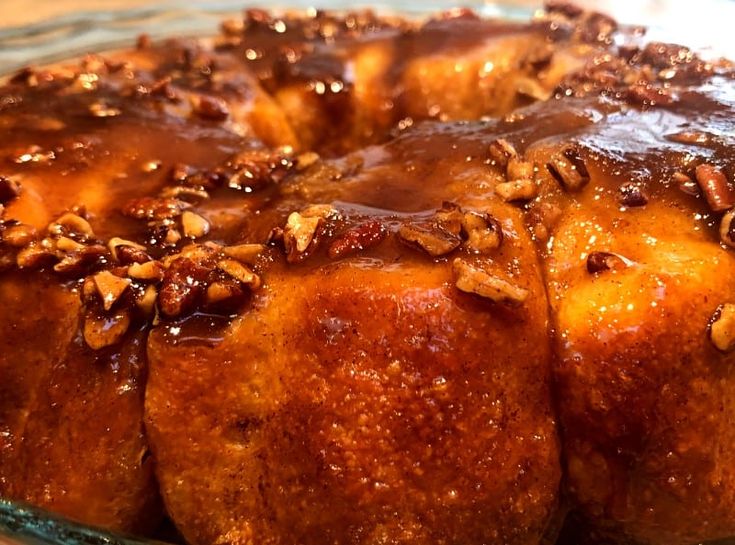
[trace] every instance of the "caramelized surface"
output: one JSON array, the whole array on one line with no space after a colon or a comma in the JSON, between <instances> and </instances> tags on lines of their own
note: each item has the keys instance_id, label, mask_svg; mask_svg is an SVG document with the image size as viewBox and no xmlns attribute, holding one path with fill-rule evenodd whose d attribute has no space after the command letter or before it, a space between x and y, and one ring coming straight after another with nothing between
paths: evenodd
<instances>
[{"instance_id":1,"label":"caramelized surface","mask_svg":"<svg viewBox=\"0 0 735 545\"><path fill-rule=\"evenodd\" d=\"M420 24L360 14L280 17L253 10L210 43L179 41L85 61L79 69L23 72L0 91L2 231L0 313L0 493L112 528L145 530L159 515L157 490L180 531L190 543L537 543L554 537L552 521L572 509L583 530L613 543L686 544L735 535L732 373L733 236L728 224L733 197L733 69L727 62L706 63L681 46L651 44L602 15L555 6L545 18L526 24L482 20L459 10Z\"/></svg>"}]
</instances>

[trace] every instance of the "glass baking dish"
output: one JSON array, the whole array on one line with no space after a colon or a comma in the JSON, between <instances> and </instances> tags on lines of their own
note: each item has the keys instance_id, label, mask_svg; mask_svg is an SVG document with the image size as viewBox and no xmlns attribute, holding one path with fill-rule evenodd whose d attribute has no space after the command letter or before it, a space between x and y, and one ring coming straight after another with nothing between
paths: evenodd
<instances>
[{"instance_id":1,"label":"glass baking dish","mask_svg":"<svg viewBox=\"0 0 735 545\"><path fill-rule=\"evenodd\" d=\"M75 6L90 7L66 12L54 12L54 19L43 19L20 26L0 26L0 77L29 64L41 65L80 55L86 52L110 50L131 45L139 34L146 33L154 39L172 36L204 36L214 34L223 19L240 13L246 5L242 0L223 0L203 2L189 2L182 0L151 5L144 2L138 8L96 11L97 2L77 2ZM139 545L165 543L155 539L127 537L82 525L25 504L0 499L0 545ZM484 2L480 0L465 1L461 4L472 8L485 16L519 20L528 19L541 4L532 1L502 2ZM622 13L616 13L613 2L587 2L594 5L607 4L602 9L611 13L623 21L654 25L649 35L658 38L676 36L676 29L656 18L654 11L624 9ZM368 6L381 13L397 13L417 17L454 6L455 2L439 0L417 2L413 0L392 1ZM697 25L688 25L687 44L703 46L717 53L734 56L735 41L729 39L727 33L707 28L697 31ZM735 3L724 0L705 1L697 14L686 14L695 17L711 15L713 10L720 14L718 20L724 23L735 19ZM365 7L365 3L340 0L321 0L317 3L320 8L337 10L358 7ZM305 9L315 4L314 0L288 0L287 8ZM173 530L162 533L163 539L178 541ZM735 540L722 540L721 545L734 544ZM651 6L660 6L667 2L650 2ZM571 536L568 545L577 545ZM260 6L264 3L251 3Z\"/></svg>"}]
</instances>

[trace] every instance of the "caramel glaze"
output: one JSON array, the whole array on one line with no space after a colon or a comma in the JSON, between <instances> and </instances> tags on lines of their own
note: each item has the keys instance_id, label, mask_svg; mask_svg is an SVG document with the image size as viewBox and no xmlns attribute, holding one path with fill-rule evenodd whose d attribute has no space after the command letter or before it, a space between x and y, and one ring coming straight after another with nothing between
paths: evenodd
<instances>
[{"instance_id":1,"label":"caramel glaze","mask_svg":"<svg viewBox=\"0 0 735 545\"><path fill-rule=\"evenodd\" d=\"M734 260L718 227L722 213L732 206L733 70L727 62L708 64L679 46L646 45L635 31L618 32L611 19L556 4L541 20L524 25L482 20L457 11L420 25L361 14L278 17L253 10L210 43L178 41L82 62L81 68L21 72L0 92L0 116L5 152L0 191L5 203L0 261L3 265L0 370L0 491L106 527L145 530L156 518L157 488L176 526L191 543L539 543L556 514L571 506L591 535L617 542L684 544L735 535L731 355L713 347L715 325L732 302ZM138 254L104 248L112 236L142 245ZM149 261L162 277L136 278L130 263ZM52 225L68 209L85 223ZM506 193L519 187L533 192L517 202ZM478 242L466 217L484 226ZM155 309L144 303L152 285ZM44 312L26 312L41 299Z\"/></svg>"}]
</instances>

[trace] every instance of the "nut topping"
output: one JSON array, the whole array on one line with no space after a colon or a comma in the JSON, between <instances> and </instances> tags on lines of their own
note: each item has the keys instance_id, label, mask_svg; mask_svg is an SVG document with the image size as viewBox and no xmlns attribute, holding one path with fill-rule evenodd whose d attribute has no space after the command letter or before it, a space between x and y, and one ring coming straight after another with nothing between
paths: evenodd
<instances>
[{"instance_id":1,"label":"nut topping","mask_svg":"<svg viewBox=\"0 0 735 545\"><path fill-rule=\"evenodd\" d=\"M192 106L195 113L205 119L216 121L224 121L229 115L229 109L225 101L217 97L203 95L192 100Z\"/></svg>"},{"instance_id":2,"label":"nut topping","mask_svg":"<svg viewBox=\"0 0 735 545\"><path fill-rule=\"evenodd\" d=\"M726 245L735 249L735 209L731 209L723 215L720 224L719 232L721 241Z\"/></svg>"},{"instance_id":3,"label":"nut topping","mask_svg":"<svg viewBox=\"0 0 735 545\"><path fill-rule=\"evenodd\" d=\"M695 174L696 180L705 196L709 207L715 212L725 211L735 205L735 195L726 178L721 170L709 164L702 164L696 167Z\"/></svg>"},{"instance_id":4,"label":"nut topping","mask_svg":"<svg viewBox=\"0 0 735 545\"><path fill-rule=\"evenodd\" d=\"M499 183L495 187L495 193L504 201L509 202L530 200L536 197L538 193L538 188L536 182L531 179L517 179L513 181Z\"/></svg>"},{"instance_id":5,"label":"nut topping","mask_svg":"<svg viewBox=\"0 0 735 545\"><path fill-rule=\"evenodd\" d=\"M697 196L700 192L699 185L691 179L691 177L681 172L675 172L672 176L672 181L676 183L679 189L686 194L693 196Z\"/></svg>"},{"instance_id":6,"label":"nut topping","mask_svg":"<svg viewBox=\"0 0 735 545\"><path fill-rule=\"evenodd\" d=\"M710 326L710 339L713 345L721 352L729 352L735 349L735 304L727 303L717 309L713 317L713 320Z\"/></svg>"},{"instance_id":7,"label":"nut topping","mask_svg":"<svg viewBox=\"0 0 735 545\"><path fill-rule=\"evenodd\" d=\"M189 211L184 211L181 217L182 227L184 235L189 238L199 238L206 235L209 231L210 227L209 223L206 219L199 215Z\"/></svg>"},{"instance_id":8,"label":"nut topping","mask_svg":"<svg viewBox=\"0 0 735 545\"><path fill-rule=\"evenodd\" d=\"M569 191L576 191L580 189L588 183L590 179L588 171L584 162L577 150L574 148L568 148L562 152L555 154L547 165L547 168L551 174L563 188Z\"/></svg>"},{"instance_id":9,"label":"nut topping","mask_svg":"<svg viewBox=\"0 0 735 545\"><path fill-rule=\"evenodd\" d=\"M131 284L130 280L125 278L121 278L108 271L104 271L95 274L92 278L103 305L104 311L109 311Z\"/></svg>"},{"instance_id":10,"label":"nut topping","mask_svg":"<svg viewBox=\"0 0 735 545\"><path fill-rule=\"evenodd\" d=\"M467 293L473 293L496 302L504 302L514 304L519 304L525 301L529 294L528 290L518 287L458 258L453 261L453 271L456 287L460 290Z\"/></svg>"},{"instance_id":11,"label":"nut topping","mask_svg":"<svg viewBox=\"0 0 735 545\"><path fill-rule=\"evenodd\" d=\"M122 209L122 213L127 216L135 219L158 220L170 219L180 216L184 210L191 207L191 204L181 200L173 198L168 198L142 197L128 202Z\"/></svg>"},{"instance_id":12,"label":"nut topping","mask_svg":"<svg viewBox=\"0 0 735 545\"><path fill-rule=\"evenodd\" d=\"M444 227L437 221L424 223L414 223L404 224L399 228L398 233L400 240L413 246L417 246L421 248L433 257L437 257L445 255L453 251L461 244L462 240L458 233L451 232Z\"/></svg>"},{"instance_id":13,"label":"nut topping","mask_svg":"<svg viewBox=\"0 0 735 545\"><path fill-rule=\"evenodd\" d=\"M147 316L152 315L154 311L156 302L158 295L158 291L154 285L148 285L140 296L136 298L135 305Z\"/></svg>"},{"instance_id":14,"label":"nut topping","mask_svg":"<svg viewBox=\"0 0 735 545\"><path fill-rule=\"evenodd\" d=\"M2 242L14 248L21 248L26 246L36 239L37 233L36 229L31 226L23 224L15 224L4 229L1 234Z\"/></svg>"},{"instance_id":15,"label":"nut topping","mask_svg":"<svg viewBox=\"0 0 735 545\"><path fill-rule=\"evenodd\" d=\"M110 316L105 316L101 317L89 312L84 323L83 334L85 341L90 348L97 350L117 343L122 340L130 325L131 320L129 312L125 309L121 309Z\"/></svg>"},{"instance_id":16,"label":"nut topping","mask_svg":"<svg viewBox=\"0 0 735 545\"><path fill-rule=\"evenodd\" d=\"M533 163L515 157L511 157L508 162L507 167L507 177L509 181L524 180L533 180L534 176L534 167Z\"/></svg>"},{"instance_id":17,"label":"nut topping","mask_svg":"<svg viewBox=\"0 0 735 545\"><path fill-rule=\"evenodd\" d=\"M241 245L236 245L224 247L222 251L225 255L236 260L249 265L254 265L259 255L261 255L265 250L265 246L261 244L239 244Z\"/></svg>"},{"instance_id":18,"label":"nut topping","mask_svg":"<svg viewBox=\"0 0 735 545\"><path fill-rule=\"evenodd\" d=\"M286 225L283 230L283 240L287 256L287 260L291 263L298 262L305 258L309 251L312 251L318 243L320 231L325 222L325 217L317 215L304 215L298 212L294 212L289 215Z\"/></svg>"},{"instance_id":19,"label":"nut topping","mask_svg":"<svg viewBox=\"0 0 735 545\"><path fill-rule=\"evenodd\" d=\"M506 139L499 138L491 143L488 149L488 154L493 163L502 168L506 167L509 160L517 156L517 152L513 146Z\"/></svg>"},{"instance_id":20,"label":"nut topping","mask_svg":"<svg viewBox=\"0 0 735 545\"><path fill-rule=\"evenodd\" d=\"M185 257L180 257L172 261L167 271L165 272L158 299L160 311L167 317L177 317L190 311L195 307L200 296L204 290L204 283L209 273L208 269Z\"/></svg>"},{"instance_id":21,"label":"nut topping","mask_svg":"<svg viewBox=\"0 0 735 545\"><path fill-rule=\"evenodd\" d=\"M128 267L127 272L128 276L137 280L150 281L157 281L163 279L164 270L163 266L157 261L150 261L142 263L133 263Z\"/></svg>"},{"instance_id":22,"label":"nut topping","mask_svg":"<svg viewBox=\"0 0 735 545\"><path fill-rule=\"evenodd\" d=\"M333 241L329 248L328 253L329 257L334 259L343 257L375 246L381 242L387 235L387 231L383 224L376 220L371 220L355 227L347 231Z\"/></svg>"},{"instance_id":23,"label":"nut topping","mask_svg":"<svg viewBox=\"0 0 735 545\"><path fill-rule=\"evenodd\" d=\"M64 214L48 226L48 232L51 234L63 235L61 234L69 233L87 236L94 236L93 229L87 220L81 216L77 214L69 212Z\"/></svg>"},{"instance_id":24,"label":"nut topping","mask_svg":"<svg viewBox=\"0 0 735 545\"><path fill-rule=\"evenodd\" d=\"M217 267L233 278L253 289L257 289L260 285L260 278L252 271L248 267L233 259L226 259L218 262Z\"/></svg>"},{"instance_id":25,"label":"nut topping","mask_svg":"<svg viewBox=\"0 0 735 545\"><path fill-rule=\"evenodd\" d=\"M151 260L148 254L145 247L141 245L131 241L117 237L114 237L109 240L107 245L114 260L123 264L138 263L144 263Z\"/></svg>"},{"instance_id":26,"label":"nut topping","mask_svg":"<svg viewBox=\"0 0 735 545\"><path fill-rule=\"evenodd\" d=\"M628 182L619 187L619 200L622 205L628 207L638 207L645 206L648 202L648 198L639 184L632 182Z\"/></svg>"},{"instance_id":27,"label":"nut topping","mask_svg":"<svg viewBox=\"0 0 735 545\"><path fill-rule=\"evenodd\" d=\"M467 236L465 244L468 249L475 253L484 253L496 249L501 245L503 238L503 233L500 223L488 214L482 214L474 212L467 212L463 214L462 227Z\"/></svg>"}]
</instances>

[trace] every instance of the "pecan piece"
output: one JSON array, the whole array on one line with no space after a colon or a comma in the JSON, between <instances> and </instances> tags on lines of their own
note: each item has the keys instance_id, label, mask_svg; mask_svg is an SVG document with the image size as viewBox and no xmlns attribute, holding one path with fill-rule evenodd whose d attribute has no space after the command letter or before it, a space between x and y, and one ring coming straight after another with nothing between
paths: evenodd
<instances>
[{"instance_id":1,"label":"pecan piece","mask_svg":"<svg viewBox=\"0 0 735 545\"><path fill-rule=\"evenodd\" d=\"M639 183L628 182L620 186L619 191L619 200L622 205L626 207L638 207L645 206L648 202L648 198Z\"/></svg>"},{"instance_id":2,"label":"pecan piece","mask_svg":"<svg viewBox=\"0 0 735 545\"><path fill-rule=\"evenodd\" d=\"M371 248L379 244L387 236L387 230L382 223L376 220L370 220L355 227L347 231L333 241L329 248L328 253L329 257L335 259Z\"/></svg>"},{"instance_id":3,"label":"pecan piece","mask_svg":"<svg viewBox=\"0 0 735 545\"><path fill-rule=\"evenodd\" d=\"M313 205L300 212L294 212L289 215L286 225L283 230L283 240L287 256L287 260L291 263L301 261L316 248L327 219L334 219L338 218L338 212L329 205Z\"/></svg>"},{"instance_id":4,"label":"pecan piece","mask_svg":"<svg viewBox=\"0 0 735 545\"><path fill-rule=\"evenodd\" d=\"M94 350L98 350L103 348L120 342L129 328L131 320L130 315L127 309L121 309L110 316L99 316L92 311L88 312L84 323L83 332L84 339L88 346Z\"/></svg>"},{"instance_id":5,"label":"pecan piece","mask_svg":"<svg viewBox=\"0 0 735 545\"><path fill-rule=\"evenodd\" d=\"M29 225L19 223L6 227L1 233L1 241L10 246L16 248L22 248L28 245L35 240L37 236L37 232L35 228Z\"/></svg>"},{"instance_id":6,"label":"pecan piece","mask_svg":"<svg viewBox=\"0 0 735 545\"><path fill-rule=\"evenodd\" d=\"M677 184L678 187L682 192L691 196L697 196L700 192L698 184L691 179L691 177L681 172L675 172L672 176L672 181Z\"/></svg>"},{"instance_id":7,"label":"pecan piece","mask_svg":"<svg viewBox=\"0 0 735 545\"><path fill-rule=\"evenodd\" d=\"M475 253L484 253L496 249L501 245L503 238L502 228L499 222L487 213L482 214L474 212L467 212L463 214L462 227L467 236L465 244L468 249Z\"/></svg>"},{"instance_id":8,"label":"pecan piece","mask_svg":"<svg viewBox=\"0 0 735 545\"><path fill-rule=\"evenodd\" d=\"M499 183L495 187L495 192L504 202L525 201L530 200L536 197L538 193L538 188L536 182L531 179L516 179L512 181Z\"/></svg>"},{"instance_id":9,"label":"pecan piece","mask_svg":"<svg viewBox=\"0 0 735 545\"><path fill-rule=\"evenodd\" d=\"M158 294L157 288L153 285L148 285L142 293L136 297L135 303L138 308L142 311L144 315L149 316L153 314Z\"/></svg>"},{"instance_id":10,"label":"pecan piece","mask_svg":"<svg viewBox=\"0 0 735 545\"><path fill-rule=\"evenodd\" d=\"M261 244L239 244L241 245L236 245L224 247L222 251L224 255L237 260L244 264L254 265L257 259L265 250L265 246Z\"/></svg>"},{"instance_id":11,"label":"pecan piece","mask_svg":"<svg viewBox=\"0 0 735 545\"><path fill-rule=\"evenodd\" d=\"M204 236L209 232L210 226L209 222L203 217L190 211L184 211L181 216L181 222L184 236L191 238L199 238Z\"/></svg>"},{"instance_id":12,"label":"pecan piece","mask_svg":"<svg viewBox=\"0 0 735 545\"><path fill-rule=\"evenodd\" d=\"M445 255L453 251L461 244L462 240L458 233L455 233L448 230L437 221L414 223L402 224L398 231L399 239L411 246L416 246L422 249L433 257L437 257Z\"/></svg>"},{"instance_id":13,"label":"pecan piece","mask_svg":"<svg viewBox=\"0 0 735 545\"><path fill-rule=\"evenodd\" d=\"M588 171L585 164L578 151L574 148L569 147L560 153L555 154L547 164L547 168L551 174L563 188L569 191L575 191L580 189L588 183L590 179Z\"/></svg>"},{"instance_id":14,"label":"pecan piece","mask_svg":"<svg viewBox=\"0 0 735 545\"><path fill-rule=\"evenodd\" d=\"M489 145L488 154L493 163L502 168L506 167L510 159L517 157L517 152L511 143L502 138L498 138Z\"/></svg>"},{"instance_id":15,"label":"pecan piece","mask_svg":"<svg viewBox=\"0 0 735 545\"><path fill-rule=\"evenodd\" d=\"M174 259L164 275L158 299L160 311L167 317L177 317L194 309L205 288L205 282L211 270L184 256Z\"/></svg>"},{"instance_id":16,"label":"pecan piece","mask_svg":"<svg viewBox=\"0 0 735 545\"><path fill-rule=\"evenodd\" d=\"M174 218L180 216L183 211L191 207L191 204L178 199L170 198L141 197L127 202L122 211L123 215L136 219L157 220L157 221Z\"/></svg>"},{"instance_id":17,"label":"pecan piece","mask_svg":"<svg viewBox=\"0 0 735 545\"><path fill-rule=\"evenodd\" d=\"M151 259L147 253L145 247L137 243L117 237L113 237L108 242L107 246L114 260L123 264L140 263L145 263Z\"/></svg>"},{"instance_id":18,"label":"pecan piece","mask_svg":"<svg viewBox=\"0 0 735 545\"><path fill-rule=\"evenodd\" d=\"M57 235L72 234L90 237L95 235L89 222L83 217L77 213L69 212L64 214L48 226L48 233Z\"/></svg>"},{"instance_id":19,"label":"pecan piece","mask_svg":"<svg viewBox=\"0 0 735 545\"><path fill-rule=\"evenodd\" d=\"M199 116L205 119L216 121L223 121L229 117L229 109L226 102L220 98L211 96L203 95L192 99L192 103L193 111Z\"/></svg>"},{"instance_id":20,"label":"pecan piece","mask_svg":"<svg viewBox=\"0 0 735 545\"><path fill-rule=\"evenodd\" d=\"M107 255L107 251L105 247L100 245L87 246L69 253L53 267L54 271L61 274L75 276L82 275L101 266L104 262Z\"/></svg>"},{"instance_id":21,"label":"pecan piece","mask_svg":"<svg viewBox=\"0 0 735 545\"><path fill-rule=\"evenodd\" d=\"M127 272L128 276L137 280L150 281L157 281L162 279L164 274L164 267L157 261L151 261L153 260L142 263L135 262L129 265Z\"/></svg>"},{"instance_id":22,"label":"pecan piece","mask_svg":"<svg viewBox=\"0 0 735 545\"><path fill-rule=\"evenodd\" d=\"M218 268L230 276L243 284L247 285L252 289L257 289L260 285L260 278L251 270L248 267L233 259L225 259L220 261L216 264Z\"/></svg>"},{"instance_id":23,"label":"pecan piece","mask_svg":"<svg viewBox=\"0 0 735 545\"><path fill-rule=\"evenodd\" d=\"M468 293L473 293L496 302L502 302L514 304L519 304L525 301L529 294L528 290L521 288L510 283L458 258L453 261L452 267L456 286L459 290Z\"/></svg>"},{"instance_id":24,"label":"pecan piece","mask_svg":"<svg viewBox=\"0 0 735 545\"><path fill-rule=\"evenodd\" d=\"M735 349L735 304L727 303L718 308L713 316L709 330L710 339L713 345L721 352L729 352Z\"/></svg>"},{"instance_id":25,"label":"pecan piece","mask_svg":"<svg viewBox=\"0 0 735 545\"><path fill-rule=\"evenodd\" d=\"M108 271L103 271L94 275L92 278L98 294L102 302L103 307L105 311L109 311L113 305L117 302L130 285L130 280L125 278L121 278Z\"/></svg>"},{"instance_id":26,"label":"pecan piece","mask_svg":"<svg viewBox=\"0 0 735 545\"><path fill-rule=\"evenodd\" d=\"M727 210L735 205L735 195L723 172L715 166L708 164L701 164L696 167L695 172L696 180L705 196L710 209L715 212Z\"/></svg>"}]
</instances>

